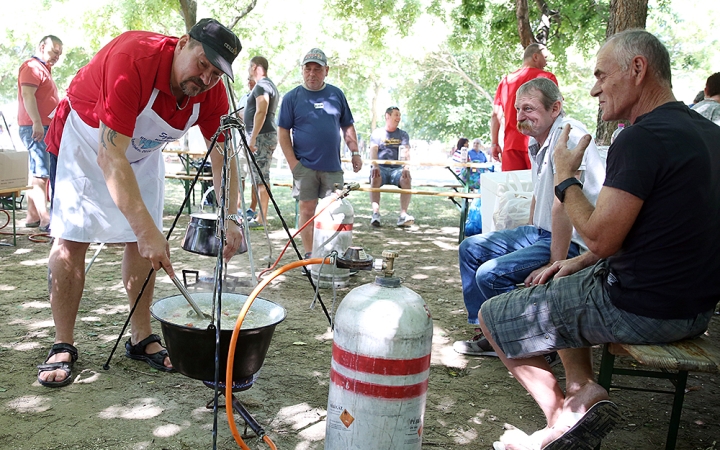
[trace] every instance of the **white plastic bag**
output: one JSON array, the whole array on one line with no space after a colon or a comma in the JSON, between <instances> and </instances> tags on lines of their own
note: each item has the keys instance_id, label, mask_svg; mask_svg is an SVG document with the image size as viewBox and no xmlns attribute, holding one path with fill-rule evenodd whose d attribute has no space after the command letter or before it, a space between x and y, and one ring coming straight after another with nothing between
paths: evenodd
<instances>
[{"instance_id":1,"label":"white plastic bag","mask_svg":"<svg viewBox=\"0 0 720 450\"><path fill-rule=\"evenodd\" d=\"M498 185L498 193L499 201L493 215L493 219L495 230L510 229L529 224L530 219L530 210L533 194L532 181L522 183L516 173L508 172L505 184Z\"/></svg>"}]
</instances>

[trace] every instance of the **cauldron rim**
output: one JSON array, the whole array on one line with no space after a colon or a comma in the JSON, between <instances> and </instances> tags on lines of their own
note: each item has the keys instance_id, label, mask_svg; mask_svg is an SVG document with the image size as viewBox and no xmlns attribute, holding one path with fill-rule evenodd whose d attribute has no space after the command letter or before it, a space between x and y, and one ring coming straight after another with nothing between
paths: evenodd
<instances>
[{"instance_id":1,"label":"cauldron rim","mask_svg":"<svg viewBox=\"0 0 720 450\"><path fill-rule=\"evenodd\" d=\"M255 306L264 303L270 304L274 307L279 308L280 314L279 319L267 324L261 326L248 328L244 326L240 329L243 334L250 332L262 330L268 327L276 325L284 321L287 315L287 311L282 305L260 297L256 297L250 310ZM206 328L193 327L189 327L185 325L168 320L157 315L154 310L155 306L164 301L171 299L183 299L181 303L187 301L179 294L166 297L160 298L152 302L150 306L150 312L153 317L162 323L190 330L204 330L209 328L210 323ZM202 296L208 295L212 296L213 292L199 292L191 294L198 305L202 306L205 300ZM243 304L247 299L248 295L244 295L232 293L223 293L223 298L227 298L242 299ZM237 316L233 321L231 316L227 318L235 325L237 321ZM222 328L222 331L232 331L233 328ZM203 310L204 312L212 315L212 312ZM189 309L191 305L187 305Z\"/></svg>"}]
</instances>

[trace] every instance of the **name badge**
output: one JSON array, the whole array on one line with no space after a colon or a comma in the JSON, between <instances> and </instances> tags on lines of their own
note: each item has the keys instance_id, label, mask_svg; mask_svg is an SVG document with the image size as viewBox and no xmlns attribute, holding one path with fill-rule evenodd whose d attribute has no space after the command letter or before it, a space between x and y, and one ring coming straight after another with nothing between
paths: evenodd
<instances>
[{"instance_id":1,"label":"name badge","mask_svg":"<svg viewBox=\"0 0 720 450\"><path fill-rule=\"evenodd\" d=\"M323 109L324 105L323 103L315 103L314 105L315 109Z\"/></svg>"}]
</instances>

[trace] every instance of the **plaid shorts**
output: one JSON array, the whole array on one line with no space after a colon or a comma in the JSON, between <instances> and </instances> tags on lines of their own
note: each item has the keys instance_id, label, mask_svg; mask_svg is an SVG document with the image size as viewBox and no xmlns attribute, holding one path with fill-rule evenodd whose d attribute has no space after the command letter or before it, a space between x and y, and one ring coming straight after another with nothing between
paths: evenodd
<instances>
[{"instance_id":1,"label":"plaid shorts","mask_svg":"<svg viewBox=\"0 0 720 450\"><path fill-rule=\"evenodd\" d=\"M278 142L277 133L266 133L264 134L259 134L256 139L256 145L257 149L254 155L256 161L265 180L269 185L270 177L270 167L272 160L273 153L277 146ZM262 186L262 181L258 173L257 168L250 159L248 164L252 172L255 183Z\"/></svg>"},{"instance_id":2,"label":"plaid shorts","mask_svg":"<svg viewBox=\"0 0 720 450\"><path fill-rule=\"evenodd\" d=\"M481 306L481 315L493 338L509 358L521 358L539 355L562 349L587 347L604 343L653 344L672 342L698 336L706 330L713 313L712 309L691 319L679 319L673 320L657 319L636 315L615 307L610 299L605 285L608 269L606 259L575 274L557 279L543 285L513 291L491 298Z\"/></svg>"}]
</instances>

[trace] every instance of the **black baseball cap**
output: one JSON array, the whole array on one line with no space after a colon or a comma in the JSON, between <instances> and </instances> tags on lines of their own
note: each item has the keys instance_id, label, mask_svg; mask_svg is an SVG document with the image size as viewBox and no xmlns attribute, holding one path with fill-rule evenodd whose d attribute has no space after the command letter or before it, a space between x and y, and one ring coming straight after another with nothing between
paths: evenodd
<instances>
[{"instance_id":1,"label":"black baseball cap","mask_svg":"<svg viewBox=\"0 0 720 450\"><path fill-rule=\"evenodd\" d=\"M204 18L197 22L192 28L189 33L190 37L202 43L205 54L209 61L215 66L225 73L234 82L232 64L242 48L239 38L229 29L214 19L208 18Z\"/></svg>"}]
</instances>

